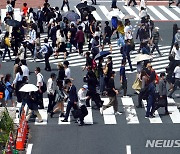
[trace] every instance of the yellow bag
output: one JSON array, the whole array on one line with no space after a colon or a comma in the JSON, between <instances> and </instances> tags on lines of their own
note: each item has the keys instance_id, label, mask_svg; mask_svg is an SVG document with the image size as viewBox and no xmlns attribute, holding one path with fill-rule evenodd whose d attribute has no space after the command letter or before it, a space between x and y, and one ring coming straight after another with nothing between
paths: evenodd
<instances>
[{"instance_id":1,"label":"yellow bag","mask_svg":"<svg viewBox=\"0 0 180 154\"><path fill-rule=\"evenodd\" d=\"M142 85L142 81L138 78L137 77L132 86L132 89L140 91L138 90L141 90Z\"/></svg>"}]
</instances>

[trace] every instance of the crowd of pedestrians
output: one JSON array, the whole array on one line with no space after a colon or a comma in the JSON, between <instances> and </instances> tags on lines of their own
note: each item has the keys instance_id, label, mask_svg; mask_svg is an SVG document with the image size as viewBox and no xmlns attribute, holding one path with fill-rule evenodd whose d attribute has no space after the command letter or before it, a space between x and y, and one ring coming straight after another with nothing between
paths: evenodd
<instances>
[{"instance_id":1,"label":"crowd of pedestrians","mask_svg":"<svg viewBox=\"0 0 180 154\"><path fill-rule=\"evenodd\" d=\"M83 125L84 117L88 114L87 107L90 107L90 98L95 104L102 114L106 108L113 106L115 115L121 114L118 110L118 101L117 96L123 89L123 96L127 96L126 62L128 61L130 69L133 73L134 70L131 63L131 51L135 51L135 45L133 35L133 27L129 19L122 20L112 15L111 21L106 21L104 25L95 19L91 11L86 7L83 9L79 8L79 12L81 13L81 17L75 20L71 20L63 14L63 8L65 4L70 9L68 0L64 0L61 9L58 7L51 7L47 0L45 0L43 7L39 7L37 12L34 12L33 8L28 8L28 4L24 3L22 9L22 20L19 26L9 26L8 21L13 18L13 5L7 0L7 11L4 21L6 32L2 39L4 51L2 58L4 63L6 61L5 57L7 52L11 61L10 50L13 50L13 54L16 58L15 60L13 76L9 74L1 77L1 85L5 91L3 99L6 106L9 100L12 102L12 106L16 106L13 97L13 92L17 98L17 102L22 103L23 107L27 103L30 110L28 113L28 120L32 113L36 114L39 122L43 121L37 109L43 109L43 94L47 91L49 102L47 113L48 112L51 118L57 111L61 111L61 117L65 117L61 122L67 122L71 108L78 110L79 124ZM165 114L169 114L167 106L167 96L171 97L174 92L180 84L180 29L176 23L173 27L173 34L172 45L169 58L170 62L166 70L167 76L162 72L159 77L151 65L151 60L141 61L137 64L141 67L137 67L138 74L137 75L140 87L138 93L138 108L143 108L142 99L147 100L147 107L146 118L153 117L155 110L162 106L165 107ZM158 45L160 40L162 40L158 27L156 27L145 9L145 4L141 1L140 18L140 22L136 37L140 42L140 46L137 52L142 54L153 55L155 48L161 57L163 55L160 51ZM51 71L51 67L49 61L49 56L54 56L55 59L59 58L59 53L64 53L64 62L58 64L58 70L57 74L51 73L46 85L46 81L41 73L42 68L36 67L35 72L37 79L36 85L39 89L35 92L31 92L27 94L19 91L21 87L29 82L29 69L26 63L27 53L29 50L34 61L38 58L45 58L45 71ZM73 52L78 52L80 56L85 56L86 63L83 69L87 71L87 73L83 80L84 82L78 92L72 78L69 63L66 59ZM111 42L112 38L117 33L117 45L122 55L122 59L119 74L120 88L117 89L114 79L115 73L113 70L113 59L111 55L107 57L107 61L102 57L94 59L100 51L104 52L104 46L108 44L110 53L113 53ZM45 32L47 28L48 37L44 39L43 45L41 45L40 38L41 34ZM107 105L103 105L104 102L101 100L101 96L108 96L110 101ZM88 45L88 52L84 53L83 47L86 42ZM112 0L112 8L117 8L116 4L116 0ZM166 85L166 80L170 84L169 95ZM159 93L156 92L156 85L159 85ZM64 109L64 102L67 102L66 112ZM156 103L161 101L163 102L161 106ZM96 1L92 0L92 4L96 5ZM83 4L88 7L86 0ZM72 9L69 13L75 13ZM132 1L128 1L129 6ZM138 4L134 0L134 5ZM48 43L50 39L53 43ZM10 81L13 77L13 82Z\"/></svg>"}]
</instances>

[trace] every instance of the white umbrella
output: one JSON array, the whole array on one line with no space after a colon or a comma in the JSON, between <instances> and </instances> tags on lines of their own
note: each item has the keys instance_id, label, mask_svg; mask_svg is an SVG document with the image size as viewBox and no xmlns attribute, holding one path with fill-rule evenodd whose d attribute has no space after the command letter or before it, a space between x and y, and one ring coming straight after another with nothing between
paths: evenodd
<instances>
[{"instance_id":1,"label":"white umbrella","mask_svg":"<svg viewBox=\"0 0 180 154\"><path fill-rule=\"evenodd\" d=\"M26 84L22 87L21 87L19 91L23 92L27 92L38 91L38 88L33 84Z\"/></svg>"},{"instance_id":2,"label":"white umbrella","mask_svg":"<svg viewBox=\"0 0 180 154\"><path fill-rule=\"evenodd\" d=\"M136 62L140 62L141 61L153 59L153 57L149 55L145 54L139 54L131 61Z\"/></svg>"}]
</instances>

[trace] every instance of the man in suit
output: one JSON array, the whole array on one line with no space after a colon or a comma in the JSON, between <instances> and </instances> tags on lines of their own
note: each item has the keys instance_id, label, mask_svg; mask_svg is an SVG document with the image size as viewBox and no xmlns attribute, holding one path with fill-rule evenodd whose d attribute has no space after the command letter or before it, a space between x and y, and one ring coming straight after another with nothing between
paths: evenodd
<instances>
[{"instance_id":1,"label":"man in suit","mask_svg":"<svg viewBox=\"0 0 180 154\"><path fill-rule=\"evenodd\" d=\"M70 79L66 79L65 82L65 83L69 88L68 87L69 100L67 105L66 112L64 120L61 121L64 122L68 122L68 119L70 111L72 107L75 109L79 108L77 106L78 98L76 88L72 83Z\"/></svg>"},{"instance_id":2,"label":"man in suit","mask_svg":"<svg viewBox=\"0 0 180 154\"><path fill-rule=\"evenodd\" d=\"M40 6L38 7L37 16L37 20L38 28L40 29L40 33L44 33L43 24L44 16L43 11L42 11Z\"/></svg>"}]
</instances>

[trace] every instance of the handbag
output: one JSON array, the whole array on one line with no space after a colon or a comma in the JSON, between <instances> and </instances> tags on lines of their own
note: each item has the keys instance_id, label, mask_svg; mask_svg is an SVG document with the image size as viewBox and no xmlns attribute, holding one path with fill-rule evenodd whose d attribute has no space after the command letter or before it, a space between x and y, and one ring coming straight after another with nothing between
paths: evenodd
<instances>
[{"instance_id":1,"label":"handbag","mask_svg":"<svg viewBox=\"0 0 180 154\"><path fill-rule=\"evenodd\" d=\"M155 103L160 107L165 107L166 105L166 100L163 98L159 98L157 102Z\"/></svg>"},{"instance_id":2,"label":"handbag","mask_svg":"<svg viewBox=\"0 0 180 154\"><path fill-rule=\"evenodd\" d=\"M138 90L141 90L142 85L142 81L138 78L137 77L132 86L132 89L140 91Z\"/></svg>"},{"instance_id":3,"label":"handbag","mask_svg":"<svg viewBox=\"0 0 180 154\"><path fill-rule=\"evenodd\" d=\"M79 116L83 113L82 112L80 109L75 109L77 110L72 110L71 112L73 116L75 119L81 117Z\"/></svg>"}]
</instances>

